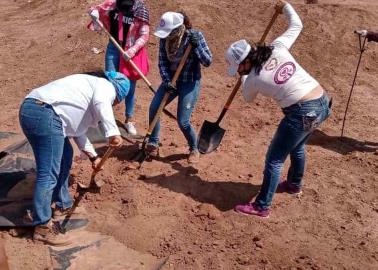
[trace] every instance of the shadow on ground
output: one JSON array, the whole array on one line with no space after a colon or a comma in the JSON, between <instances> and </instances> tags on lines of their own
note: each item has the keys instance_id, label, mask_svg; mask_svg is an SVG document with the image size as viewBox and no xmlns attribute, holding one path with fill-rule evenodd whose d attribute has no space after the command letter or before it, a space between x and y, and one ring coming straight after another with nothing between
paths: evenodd
<instances>
[{"instance_id":1,"label":"shadow on ground","mask_svg":"<svg viewBox=\"0 0 378 270\"><path fill-rule=\"evenodd\" d=\"M330 136L320 130L316 130L312 135L309 140L308 145L315 145L320 146L326 149L336 152L340 154L345 155L349 154L355 151L362 152L374 152L378 151L378 143L374 142L364 141L359 141L355 139L346 137L341 138L338 136Z\"/></svg>"},{"instance_id":2,"label":"shadow on ground","mask_svg":"<svg viewBox=\"0 0 378 270\"><path fill-rule=\"evenodd\" d=\"M162 174L151 177L142 176L138 179L150 184L155 184L161 187L166 188L172 191L186 195L199 202L213 205L221 211L227 211L233 209L237 203L250 201L253 197L257 195L260 186L255 185L248 183L229 181L205 181L195 174L199 171L192 167L185 167L175 161L171 167L178 172L169 176Z\"/></svg>"}]
</instances>

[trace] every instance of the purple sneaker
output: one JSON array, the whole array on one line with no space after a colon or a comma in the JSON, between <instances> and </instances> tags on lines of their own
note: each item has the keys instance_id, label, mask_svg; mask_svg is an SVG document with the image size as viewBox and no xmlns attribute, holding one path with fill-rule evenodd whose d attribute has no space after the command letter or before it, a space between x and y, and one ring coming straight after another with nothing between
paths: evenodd
<instances>
[{"instance_id":1,"label":"purple sneaker","mask_svg":"<svg viewBox=\"0 0 378 270\"><path fill-rule=\"evenodd\" d=\"M234 209L236 212L247 215L254 215L265 218L268 218L270 214L271 210L269 209L263 209L255 204L256 203L249 203L247 204L243 204L237 205Z\"/></svg>"},{"instance_id":2,"label":"purple sneaker","mask_svg":"<svg viewBox=\"0 0 378 270\"><path fill-rule=\"evenodd\" d=\"M286 180L287 181L280 182L277 188L276 193L287 193L295 195L300 195L302 193L301 188L290 183Z\"/></svg>"}]
</instances>

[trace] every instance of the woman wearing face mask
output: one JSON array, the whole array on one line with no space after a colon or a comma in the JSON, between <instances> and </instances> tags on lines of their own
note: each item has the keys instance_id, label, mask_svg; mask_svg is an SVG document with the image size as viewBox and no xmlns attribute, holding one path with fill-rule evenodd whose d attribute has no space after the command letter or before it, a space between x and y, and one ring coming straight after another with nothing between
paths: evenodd
<instances>
[{"instance_id":1,"label":"woman wearing face mask","mask_svg":"<svg viewBox=\"0 0 378 270\"><path fill-rule=\"evenodd\" d=\"M99 19L103 23L105 27L124 49L126 55L126 59L132 59L145 76L150 69L146 47L149 37L149 12L143 0L106 0L106 1L90 10L90 15L95 18ZM121 56L119 51L113 43L109 41L106 51L105 58L105 71L118 71L124 74L130 79L131 87L130 91L125 100L125 127L129 134L136 135L137 131L133 121L135 100L135 94L136 82L141 78L138 74L128 62ZM95 23L91 22L89 26L90 30L99 30Z\"/></svg>"},{"instance_id":2,"label":"woman wearing face mask","mask_svg":"<svg viewBox=\"0 0 378 270\"><path fill-rule=\"evenodd\" d=\"M150 105L150 120L151 122L166 92L171 92L167 104L178 96L178 101L177 116L178 124L188 143L190 152L188 158L188 163L197 163L199 160L199 154L196 133L190 122L191 115L198 98L200 89L201 69L201 65L208 67L212 61L212 55L204 37L202 33L192 28L188 17L181 13L171 12L166 12L162 16L158 27L154 35L160 38L159 67L162 82ZM147 147L147 151L153 156L158 155L160 125L160 121L158 121L150 137ZM192 49L187 59L175 86L171 85L171 81L182 57L189 44L192 44Z\"/></svg>"}]
</instances>

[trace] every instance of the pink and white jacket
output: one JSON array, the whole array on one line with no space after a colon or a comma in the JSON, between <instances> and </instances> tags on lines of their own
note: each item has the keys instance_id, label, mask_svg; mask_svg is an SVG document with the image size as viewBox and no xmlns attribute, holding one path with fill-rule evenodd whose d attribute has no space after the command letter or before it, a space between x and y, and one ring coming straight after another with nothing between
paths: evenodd
<instances>
[{"instance_id":1,"label":"pink and white jacket","mask_svg":"<svg viewBox=\"0 0 378 270\"><path fill-rule=\"evenodd\" d=\"M134 17L134 21L130 26L126 39L124 49L133 61L139 68L144 75L147 75L149 71L149 61L146 46L149 39L149 33L150 29L149 24L149 14L144 2L144 0L136 0L133 7ZM95 9L99 11L100 19L106 29L110 32L110 24L109 11L116 9L116 0L106 0L101 4L91 8L90 11ZM139 80L140 78L139 74L134 70L132 66L121 57L120 62L120 69L119 71L126 75L131 80ZM95 26L92 21L88 26L89 29L95 31Z\"/></svg>"}]
</instances>

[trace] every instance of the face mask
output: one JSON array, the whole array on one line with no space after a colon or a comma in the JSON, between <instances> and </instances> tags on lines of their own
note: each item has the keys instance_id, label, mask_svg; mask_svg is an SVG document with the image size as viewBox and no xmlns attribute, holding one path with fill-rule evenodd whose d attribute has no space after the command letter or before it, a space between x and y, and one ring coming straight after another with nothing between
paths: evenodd
<instances>
[{"instance_id":1,"label":"face mask","mask_svg":"<svg viewBox=\"0 0 378 270\"><path fill-rule=\"evenodd\" d=\"M134 0L117 0L116 2L116 6L119 11L125 13L129 13L131 10L134 4Z\"/></svg>"}]
</instances>

